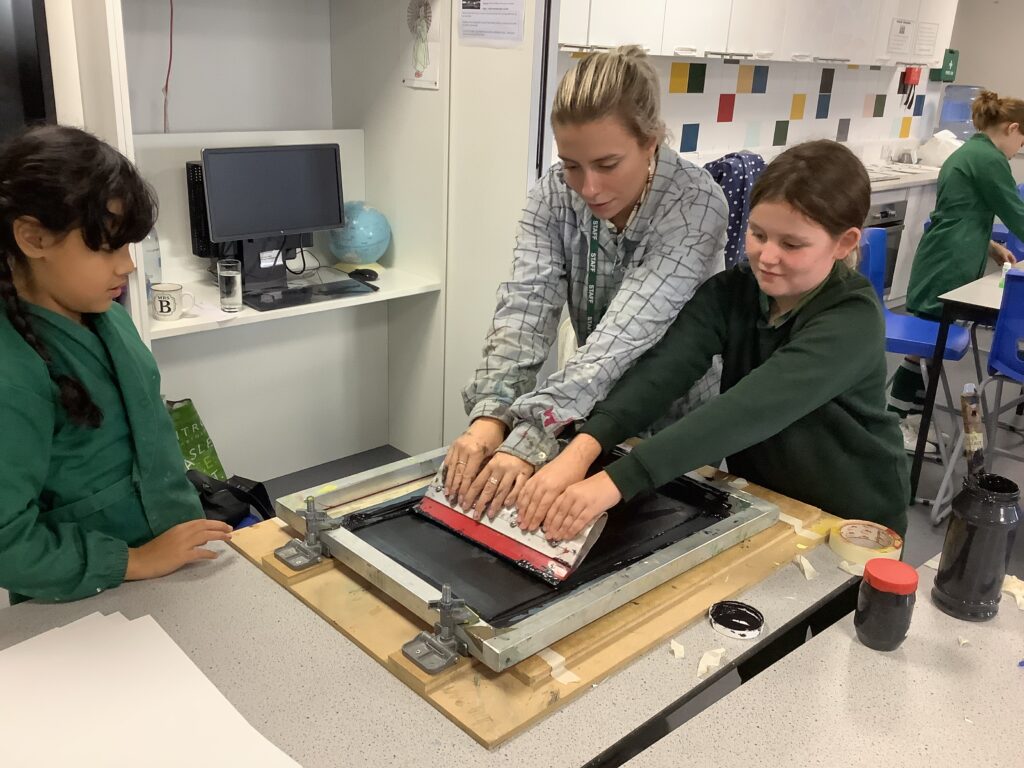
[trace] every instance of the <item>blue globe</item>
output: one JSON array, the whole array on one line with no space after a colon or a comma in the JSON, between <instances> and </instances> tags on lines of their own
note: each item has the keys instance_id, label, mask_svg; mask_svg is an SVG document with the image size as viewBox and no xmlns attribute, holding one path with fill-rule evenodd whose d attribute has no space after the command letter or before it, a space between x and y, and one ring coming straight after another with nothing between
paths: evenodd
<instances>
[{"instance_id":1,"label":"blue globe","mask_svg":"<svg viewBox=\"0 0 1024 768\"><path fill-rule=\"evenodd\" d=\"M374 263L384 254L388 247L391 237L391 229L386 217L377 209L361 201L353 201L345 204L344 212L346 224L344 228L330 230L328 233L330 254L339 262L358 265Z\"/></svg>"}]
</instances>

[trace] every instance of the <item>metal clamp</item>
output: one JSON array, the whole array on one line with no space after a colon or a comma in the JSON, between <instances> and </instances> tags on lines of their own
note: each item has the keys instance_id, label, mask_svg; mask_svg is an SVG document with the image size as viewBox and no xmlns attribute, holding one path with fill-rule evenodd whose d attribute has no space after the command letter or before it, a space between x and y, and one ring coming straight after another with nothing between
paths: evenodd
<instances>
[{"instance_id":1,"label":"metal clamp","mask_svg":"<svg viewBox=\"0 0 1024 768\"><path fill-rule=\"evenodd\" d=\"M336 521L317 508L314 497L308 495L305 500L306 504L305 518L305 534L303 540L295 539L275 550L275 556L292 570L299 571L309 568L319 563L323 558L323 546L318 535L323 531L328 531L338 527L340 523Z\"/></svg>"},{"instance_id":2,"label":"metal clamp","mask_svg":"<svg viewBox=\"0 0 1024 768\"><path fill-rule=\"evenodd\" d=\"M472 612L466 608L465 600L453 598L450 584L446 583L442 586L442 599L430 601L428 606L439 611L439 620L434 626L434 633L422 631L413 639L402 646L403 655L428 674L435 675L455 664L460 655L469 655L466 643L456 638L455 626L469 622L473 617Z\"/></svg>"}]
</instances>

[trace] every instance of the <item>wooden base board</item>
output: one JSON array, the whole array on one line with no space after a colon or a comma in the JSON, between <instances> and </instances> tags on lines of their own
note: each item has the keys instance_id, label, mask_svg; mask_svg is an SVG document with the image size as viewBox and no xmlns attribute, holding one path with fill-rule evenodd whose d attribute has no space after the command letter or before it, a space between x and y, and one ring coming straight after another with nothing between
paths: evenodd
<instances>
[{"instance_id":1,"label":"wooden base board","mask_svg":"<svg viewBox=\"0 0 1024 768\"><path fill-rule=\"evenodd\" d=\"M538 654L501 673L493 672L475 659L466 658L438 676L428 676L405 658L400 647L427 627L399 604L372 588L370 584L332 559L300 574L291 574L273 555L274 549L286 543L295 533L272 520L234 533L231 545L277 581L489 750L516 735L706 614L708 607L759 582L806 550L827 540L797 536L791 526L781 522L692 569L552 645L550 649L564 659L555 680L551 665ZM837 519L807 505L750 484L744 490L779 505L781 511L799 520L806 530L825 533Z\"/></svg>"}]
</instances>

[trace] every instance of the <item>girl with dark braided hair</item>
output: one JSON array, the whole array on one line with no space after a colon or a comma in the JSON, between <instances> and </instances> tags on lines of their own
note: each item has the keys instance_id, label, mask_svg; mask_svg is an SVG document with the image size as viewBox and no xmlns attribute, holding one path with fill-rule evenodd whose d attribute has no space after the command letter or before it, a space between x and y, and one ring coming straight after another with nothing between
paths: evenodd
<instances>
[{"instance_id":1,"label":"girl with dark braided hair","mask_svg":"<svg viewBox=\"0 0 1024 768\"><path fill-rule=\"evenodd\" d=\"M12 603L32 598L53 602L78 599L119 585L122 581L159 577L195 560L216 557L203 544L230 538L229 526L204 519L198 498L188 481L174 431L160 395L158 368L126 311L116 302L134 268L127 244L142 240L156 218L156 198L129 161L113 149L85 131L57 125L27 129L0 148L0 381L0 587L10 590Z\"/></svg>"}]
</instances>

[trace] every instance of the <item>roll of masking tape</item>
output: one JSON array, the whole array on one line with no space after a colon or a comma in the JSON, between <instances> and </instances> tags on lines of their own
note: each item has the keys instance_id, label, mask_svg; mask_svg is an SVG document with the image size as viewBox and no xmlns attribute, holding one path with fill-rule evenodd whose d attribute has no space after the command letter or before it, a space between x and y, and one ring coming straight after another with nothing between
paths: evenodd
<instances>
[{"instance_id":1,"label":"roll of masking tape","mask_svg":"<svg viewBox=\"0 0 1024 768\"><path fill-rule=\"evenodd\" d=\"M848 520L834 526L829 532L829 546L840 558L851 563L862 564L873 558L900 559L904 541L895 531L873 522L858 520Z\"/></svg>"}]
</instances>

